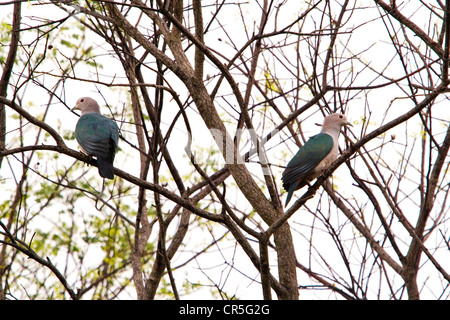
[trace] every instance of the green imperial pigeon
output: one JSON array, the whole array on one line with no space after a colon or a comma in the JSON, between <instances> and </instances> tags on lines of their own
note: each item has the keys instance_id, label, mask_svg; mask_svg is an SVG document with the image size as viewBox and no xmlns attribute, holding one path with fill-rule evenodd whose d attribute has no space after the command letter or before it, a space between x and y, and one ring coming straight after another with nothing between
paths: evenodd
<instances>
[{"instance_id":1,"label":"green imperial pigeon","mask_svg":"<svg viewBox=\"0 0 450 320\"><path fill-rule=\"evenodd\" d=\"M294 191L301 188L322 174L331 163L337 159L338 155L338 139L342 125L343 126L351 125L343 114L336 113L325 117L322 128L320 133L310 138L299 150L293 158L288 164L282 175L283 187L288 193L285 206L289 203Z\"/></svg>"},{"instance_id":2,"label":"green imperial pigeon","mask_svg":"<svg viewBox=\"0 0 450 320\"><path fill-rule=\"evenodd\" d=\"M113 162L118 145L119 131L117 124L112 120L100 114L100 108L98 104L94 99L88 97L84 97L77 100L76 105L73 109L77 109L81 111L81 116L76 125L75 136L79 144L84 152L89 155L97 157L97 164L99 173L102 178L114 179L113 168Z\"/></svg>"}]
</instances>

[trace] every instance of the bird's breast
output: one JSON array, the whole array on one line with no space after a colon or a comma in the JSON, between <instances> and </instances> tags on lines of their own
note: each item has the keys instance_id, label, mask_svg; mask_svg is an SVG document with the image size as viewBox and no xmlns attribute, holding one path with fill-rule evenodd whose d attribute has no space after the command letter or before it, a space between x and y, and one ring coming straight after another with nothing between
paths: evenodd
<instances>
[{"instance_id":1,"label":"bird's breast","mask_svg":"<svg viewBox=\"0 0 450 320\"><path fill-rule=\"evenodd\" d=\"M337 159L338 155L338 149L334 147L333 147L329 154L316 166L315 170L314 170L317 175L317 176L321 175L323 171L327 169L331 164L332 163Z\"/></svg>"}]
</instances>

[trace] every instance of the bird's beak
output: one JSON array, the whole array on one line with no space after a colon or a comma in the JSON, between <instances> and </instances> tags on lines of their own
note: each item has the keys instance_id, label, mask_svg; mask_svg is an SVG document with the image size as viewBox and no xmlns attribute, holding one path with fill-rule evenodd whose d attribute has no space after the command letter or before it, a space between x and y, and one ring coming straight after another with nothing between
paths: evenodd
<instances>
[{"instance_id":1,"label":"bird's beak","mask_svg":"<svg viewBox=\"0 0 450 320\"><path fill-rule=\"evenodd\" d=\"M343 125L348 126L354 127L353 126L350 122L346 121L348 122Z\"/></svg>"},{"instance_id":2,"label":"bird's beak","mask_svg":"<svg viewBox=\"0 0 450 320\"><path fill-rule=\"evenodd\" d=\"M78 105L75 105L71 110L71 111L78 110L79 110Z\"/></svg>"}]
</instances>

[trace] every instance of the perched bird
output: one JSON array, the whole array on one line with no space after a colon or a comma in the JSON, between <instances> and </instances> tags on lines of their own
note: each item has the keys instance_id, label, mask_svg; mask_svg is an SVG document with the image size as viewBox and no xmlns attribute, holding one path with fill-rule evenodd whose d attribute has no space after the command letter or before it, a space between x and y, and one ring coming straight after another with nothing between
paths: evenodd
<instances>
[{"instance_id":1,"label":"perched bird","mask_svg":"<svg viewBox=\"0 0 450 320\"><path fill-rule=\"evenodd\" d=\"M100 108L98 104L94 99L87 97L83 97L77 100L76 105L73 109L77 109L81 111L81 116L76 125L75 136L79 144L84 152L88 155L97 157L97 164L99 173L102 178L114 179L113 168L113 162L118 145L119 131L117 124L112 120L100 114Z\"/></svg>"},{"instance_id":2,"label":"perched bird","mask_svg":"<svg viewBox=\"0 0 450 320\"><path fill-rule=\"evenodd\" d=\"M344 115L339 113L335 113L325 117L322 128L320 133L311 137L299 150L293 158L288 164L282 175L283 187L288 193L285 206L289 203L294 191L301 188L322 174L331 163L337 159L338 155L338 139L340 132L342 126L351 126Z\"/></svg>"}]
</instances>

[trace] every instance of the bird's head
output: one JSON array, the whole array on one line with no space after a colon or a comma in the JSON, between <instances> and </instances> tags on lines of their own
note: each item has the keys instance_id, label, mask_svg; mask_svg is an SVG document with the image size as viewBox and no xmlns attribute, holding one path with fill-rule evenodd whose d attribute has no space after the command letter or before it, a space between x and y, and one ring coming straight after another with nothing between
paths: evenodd
<instances>
[{"instance_id":1,"label":"bird's head","mask_svg":"<svg viewBox=\"0 0 450 320\"><path fill-rule=\"evenodd\" d=\"M100 108L97 102L93 99L89 97L83 97L78 99L75 106L72 110L80 110L82 115L89 113L100 113Z\"/></svg>"},{"instance_id":2,"label":"bird's head","mask_svg":"<svg viewBox=\"0 0 450 320\"><path fill-rule=\"evenodd\" d=\"M322 130L327 130L328 128L333 129L340 131L340 128L344 126L352 126L352 124L347 120L346 116L340 113L335 113L325 117L323 124Z\"/></svg>"}]
</instances>

